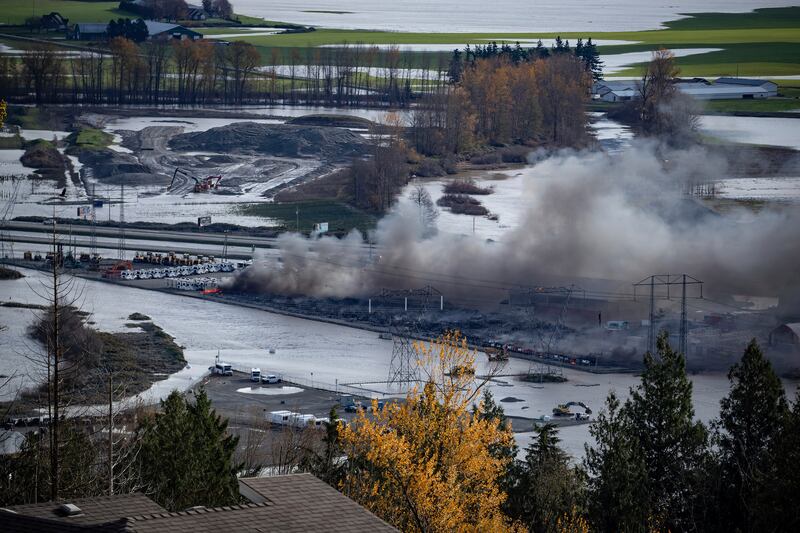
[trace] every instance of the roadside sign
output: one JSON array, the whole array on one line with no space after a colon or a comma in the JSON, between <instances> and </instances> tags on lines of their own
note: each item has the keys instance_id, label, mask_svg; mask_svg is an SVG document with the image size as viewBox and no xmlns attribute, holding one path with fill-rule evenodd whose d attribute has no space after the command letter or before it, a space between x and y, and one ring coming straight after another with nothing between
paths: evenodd
<instances>
[{"instance_id":1,"label":"roadside sign","mask_svg":"<svg viewBox=\"0 0 800 533\"><path fill-rule=\"evenodd\" d=\"M210 225L212 221L211 216L201 216L203 217L198 217L198 227L202 227Z\"/></svg>"},{"instance_id":2,"label":"roadside sign","mask_svg":"<svg viewBox=\"0 0 800 533\"><path fill-rule=\"evenodd\" d=\"M314 224L314 233L319 233L319 234L328 232L329 228L329 223L327 222L323 222L319 223Z\"/></svg>"}]
</instances>

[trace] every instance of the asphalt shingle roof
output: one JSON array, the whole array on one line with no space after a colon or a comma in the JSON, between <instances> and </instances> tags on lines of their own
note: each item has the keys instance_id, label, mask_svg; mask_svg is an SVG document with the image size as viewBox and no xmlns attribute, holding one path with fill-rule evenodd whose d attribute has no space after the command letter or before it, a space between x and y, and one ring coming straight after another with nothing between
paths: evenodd
<instances>
[{"instance_id":1,"label":"asphalt shingle roof","mask_svg":"<svg viewBox=\"0 0 800 533\"><path fill-rule=\"evenodd\" d=\"M84 519L78 522L78 516L63 518L56 514L57 503L15 506L8 511L0 509L0 523L22 533L74 531L149 533L256 532L276 532L299 533L320 531L357 532L397 531L397 530L336 490L310 474L297 474L264 478L248 478L239 480L248 493L256 493L262 501L218 508L194 508L186 511L169 513L141 494L73 500L84 512Z\"/></svg>"}]
</instances>

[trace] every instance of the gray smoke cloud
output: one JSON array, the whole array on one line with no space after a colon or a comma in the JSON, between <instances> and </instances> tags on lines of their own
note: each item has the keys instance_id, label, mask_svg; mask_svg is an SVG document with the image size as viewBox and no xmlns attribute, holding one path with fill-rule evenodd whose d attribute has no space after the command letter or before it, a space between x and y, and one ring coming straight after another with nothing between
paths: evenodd
<instances>
[{"instance_id":1,"label":"gray smoke cloud","mask_svg":"<svg viewBox=\"0 0 800 533\"><path fill-rule=\"evenodd\" d=\"M278 240L283 263L260 261L231 280L234 289L294 295L346 297L375 294L381 287L414 288L431 284L446 294L467 299L495 298L504 293L499 287L576 284L584 287L591 279L618 280L626 285L655 273L687 273L704 280L710 289L734 294L775 295L799 286L800 230L798 217L790 212L746 211L720 217L683 193L688 183L718 179L728 174L727 162L700 147L669 149L644 141L636 141L628 150L612 155L602 152L564 152L540 161L524 171L525 187L519 201L523 212L520 224L494 243L478 237L426 232L415 207L403 202L379 223L373 237L376 249L372 257L357 231L342 240L326 236L315 240L288 233Z\"/></svg>"}]
</instances>

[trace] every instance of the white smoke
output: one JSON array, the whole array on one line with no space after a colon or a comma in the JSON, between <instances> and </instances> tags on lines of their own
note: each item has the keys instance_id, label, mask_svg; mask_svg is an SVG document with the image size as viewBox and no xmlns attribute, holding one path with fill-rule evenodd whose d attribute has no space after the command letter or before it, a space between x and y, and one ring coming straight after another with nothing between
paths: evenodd
<instances>
[{"instance_id":1,"label":"white smoke","mask_svg":"<svg viewBox=\"0 0 800 533\"><path fill-rule=\"evenodd\" d=\"M494 243L475 236L456 237L442 233L432 235L422 226L416 207L403 204L380 221L374 234L375 250L372 257L357 231L342 240L331 237L312 239L287 234L279 240L283 266L259 263L239 274L231 283L236 289L294 295L347 297L373 294L382 287L415 288L429 284L448 294L476 297L498 293L499 287L563 284L583 277L633 282L655 273L688 273L721 290L747 294L779 294L785 289L798 286L800 231L798 216L783 212L743 212L735 216L718 216L684 194L686 183L718 179L727 173L726 161L698 147L673 151L641 140L622 153L611 155L600 152L565 152L537 163L533 171L527 172L524 193L519 199L523 212L520 224Z\"/></svg>"}]
</instances>

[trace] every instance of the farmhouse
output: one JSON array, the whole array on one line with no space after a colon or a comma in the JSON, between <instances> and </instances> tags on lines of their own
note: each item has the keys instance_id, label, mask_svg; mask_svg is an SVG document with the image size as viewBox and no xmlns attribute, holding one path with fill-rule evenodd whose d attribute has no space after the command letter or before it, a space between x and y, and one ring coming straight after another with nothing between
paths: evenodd
<instances>
[{"instance_id":1,"label":"farmhouse","mask_svg":"<svg viewBox=\"0 0 800 533\"><path fill-rule=\"evenodd\" d=\"M86 40L90 41L103 40L107 39L107 23L76 23L67 35L67 39L80 40Z\"/></svg>"},{"instance_id":2,"label":"farmhouse","mask_svg":"<svg viewBox=\"0 0 800 533\"><path fill-rule=\"evenodd\" d=\"M206 20L207 16L205 11L202 6L195 5L191 4L187 4L187 13L186 18L187 20L198 21Z\"/></svg>"}]
</instances>

